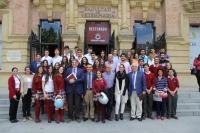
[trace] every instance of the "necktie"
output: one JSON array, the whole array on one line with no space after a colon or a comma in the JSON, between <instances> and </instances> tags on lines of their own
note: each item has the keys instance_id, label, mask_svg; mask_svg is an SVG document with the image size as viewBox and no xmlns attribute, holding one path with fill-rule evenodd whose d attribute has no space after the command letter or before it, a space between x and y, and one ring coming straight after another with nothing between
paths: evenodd
<instances>
[{"instance_id":1,"label":"necktie","mask_svg":"<svg viewBox=\"0 0 200 133\"><path fill-rule=\"evenodd\" d=\"M91 78L90 73L88 73L89 75L88 85L88 89L90 89L90 84Z\"/></svg>"},{"instance_id":2,"label":"necktie","mask_svg":"<svg viewBox=\"0 0 200 133\"><path fill-rule=\"evenodd\" d=\"M136 89L135 88L135 73L133 73L132 78L133 87L132 90Z\"/></svg>"},{"instance_id":3,"label":"necktie","mask_svg":"<svg viewBox=\"0 0 200 133\"><path fill-rule=\"evenodd\" d=\"M75 71L75 67L73 70L74 75L75 73L76 75Z\"/></svg>"}]
</instances>

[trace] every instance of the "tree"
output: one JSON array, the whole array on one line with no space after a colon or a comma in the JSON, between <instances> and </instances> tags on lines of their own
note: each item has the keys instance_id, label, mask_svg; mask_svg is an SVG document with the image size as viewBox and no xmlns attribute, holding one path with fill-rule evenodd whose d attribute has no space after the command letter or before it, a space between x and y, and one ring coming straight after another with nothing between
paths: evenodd
<instances>
[{"instance_id":1,"label":"tree","mask_svg":"<svg viewBox=\"0 0 200 133\"><path fill-rule=\"evenodd\" d=\"M57 43L58 41L58 36L56 32L54 31L53 27L51 27L47 30L46 28L42 28L41 31L41 42L44 43Z\"/></svg>"}]
</instances>

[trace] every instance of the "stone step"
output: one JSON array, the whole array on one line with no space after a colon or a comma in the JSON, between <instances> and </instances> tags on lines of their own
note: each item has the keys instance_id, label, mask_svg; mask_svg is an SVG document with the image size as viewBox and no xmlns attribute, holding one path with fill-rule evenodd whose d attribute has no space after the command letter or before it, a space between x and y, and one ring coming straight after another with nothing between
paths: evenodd
<instances>
[{"instance_id":1,"label":"stone step","mask_svg":"<svg viewBox=\"0 0 200 133\"><path fill-rule=\"evenodd\" d=\"M187 116L200 116L200 109L180 109L182 110L177 110L176 116L177 115L178 117ZM0 119L9 119L9 116L8 111L0 111ZM124 119L129 119L130 117L130 111L125 111L124 114ZM46 113L42 115L40 113L40 118L44 120L47 120L47 116ZM20 119L24 118L23 117L22 112L18 112L17 114L17 118ZM35 116L34 111L31 111L32 117L34 118ZM152 116L156 117L156 111L153 111ZM83 118L83 114L81 111L80 116L81 120ZM67 116L67 112L65 112L64 117L66 120ZM114 112L113 111L112 116L113 120L115 116Z\"/></svg>"},{"instance_id":2,"label":"stone step","mask_svg":"<svg viewBox=\"0 0 200 133\"><path fill-rule=\"evenodd\" d=\"M179 98L178 100L178 104L181 103L200 103L200 98L190 98L192 99L186 98Z\"/></svg>"},{"instance_id":3,"label":"stone step","mask_svg":"<svg viewBox=\"0 0 200 133\"><path fill-rule=\"evenodd\" d=\"M177 108L178 110L185 109L200 109L200 103L179 103L178 105L177 103Z\"/></svg>"},{"instance_id":4,"label":"stone step","mask_svg":"<svg viewBox=\"0 0 200 133\"><path fill-rule=\"evenodd\" d=\"M198 92L182 92L178 93L178 98L186 98L191 99L200 98L200 93Z\"/></svg>"}]
</instances>

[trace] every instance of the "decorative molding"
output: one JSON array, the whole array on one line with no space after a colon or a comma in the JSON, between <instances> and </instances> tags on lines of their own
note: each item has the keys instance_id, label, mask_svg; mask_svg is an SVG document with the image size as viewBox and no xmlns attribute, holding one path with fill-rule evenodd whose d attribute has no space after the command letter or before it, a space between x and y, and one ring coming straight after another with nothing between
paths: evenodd
<instances>
[{"instance_id":1,"label":"decorative molding","mask_svg":"<svg viewBox=\"0 0 200 133\"><path fill-rule=\"evenodd\" d=\"M8 4L10 0L0 0L0 9L7 5Z\"/></svg>"},{"instance_id":2,"label":"decorative molding","mask_svg":"<svg viewBox=\"0 0 200 133\"><path fill-rule=\"evenodd\" d=\"M150 8L159 9L161 5L162 0L142 0L144 1L138 0L130 0L130 7L132 8L141 7L142 9L143 18L143 22L146 22L148 14Z\"/></svg>"},{"instance_id":3,"label":"decorative molding","mask_svg":"<svg viewBox=\"0 0 200 133\"><path fill-rule=\"evenodd\" d=\"M200 12L200 0L182 0L183 7L186 8L184 9L192 13L199 12Z\"/></svg>"},{"instance_id":4,"label":"decorative molding","mask_svg":"<svg viewBox=\"0 0 200 133\"><path fill-rule=\"evenodd\" d=\"M100 5L103 6L101 5L106 6L118 6L118 0L77 0L78 4L78 6L89 5Z\"/></svg>"},{"instance_id":5,"label":"decorative molding","mask_svg":"<svg viewBox=\"0 0 200 133\"><path fill-rule=\"evenodd\" d=\"M53 13L53 9L54 5L56 5L65 6L66 4L66 0L33 0L33 2L34 6L45 5L47 10L46 9L47 13L48 19L50 21L52 21Z\"/></svg>"}]
</instances>

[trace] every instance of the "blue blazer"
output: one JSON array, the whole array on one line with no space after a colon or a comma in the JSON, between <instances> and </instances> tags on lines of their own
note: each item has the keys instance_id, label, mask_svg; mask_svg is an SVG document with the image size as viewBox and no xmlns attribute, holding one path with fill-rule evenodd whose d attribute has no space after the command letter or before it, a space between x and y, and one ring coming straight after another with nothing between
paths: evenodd
<instances>
[{"instance_id":1,"label":"blue blazer","mask_svg":"<svg viewBox=\"0 0 200 133\"><path fill-rule=\"evenodd\" d=\"M37 62L36 61L32 61L30 65L31 74L32 73L36 73L37 67ZM39 64L42 65L42 62Z\"/></svg>"},{"instance_id":2,"label":"blue blazer","mask_svg":"<svg viewBox=\"0 0 200 133\"><path fill-rule=\"evenodd\" d=\"M135 84L135 88L138 96L143 92L146 92L146 78L143 72L137 71L136 79L134 80L136 80ZM130 97L132 94L132 87L133 83L132 80L132 76L133 72L130 72L128 75L130 83L129 81L129 88L128 86L129 90L128 95Z\"/></svg>"},{"instance_id":3,"label":"blue blazer","mask_svg":"<svg viewBox=\"0 0 200 133\"><path fill-rule=\"evenodd\" d=\"M68 79L67 76L71 74L72 72L72 68L68 68L66 72L66 77L64 79L65 79L66 87L66 93L71 93L72 90L74 85L75 85L76 90L78 94L83 94L83 88L84 74L83 70L77 67L77 70L76 75L77 79L75 80L74 84L70 84Z\"/></svg>"}]
</instances>

